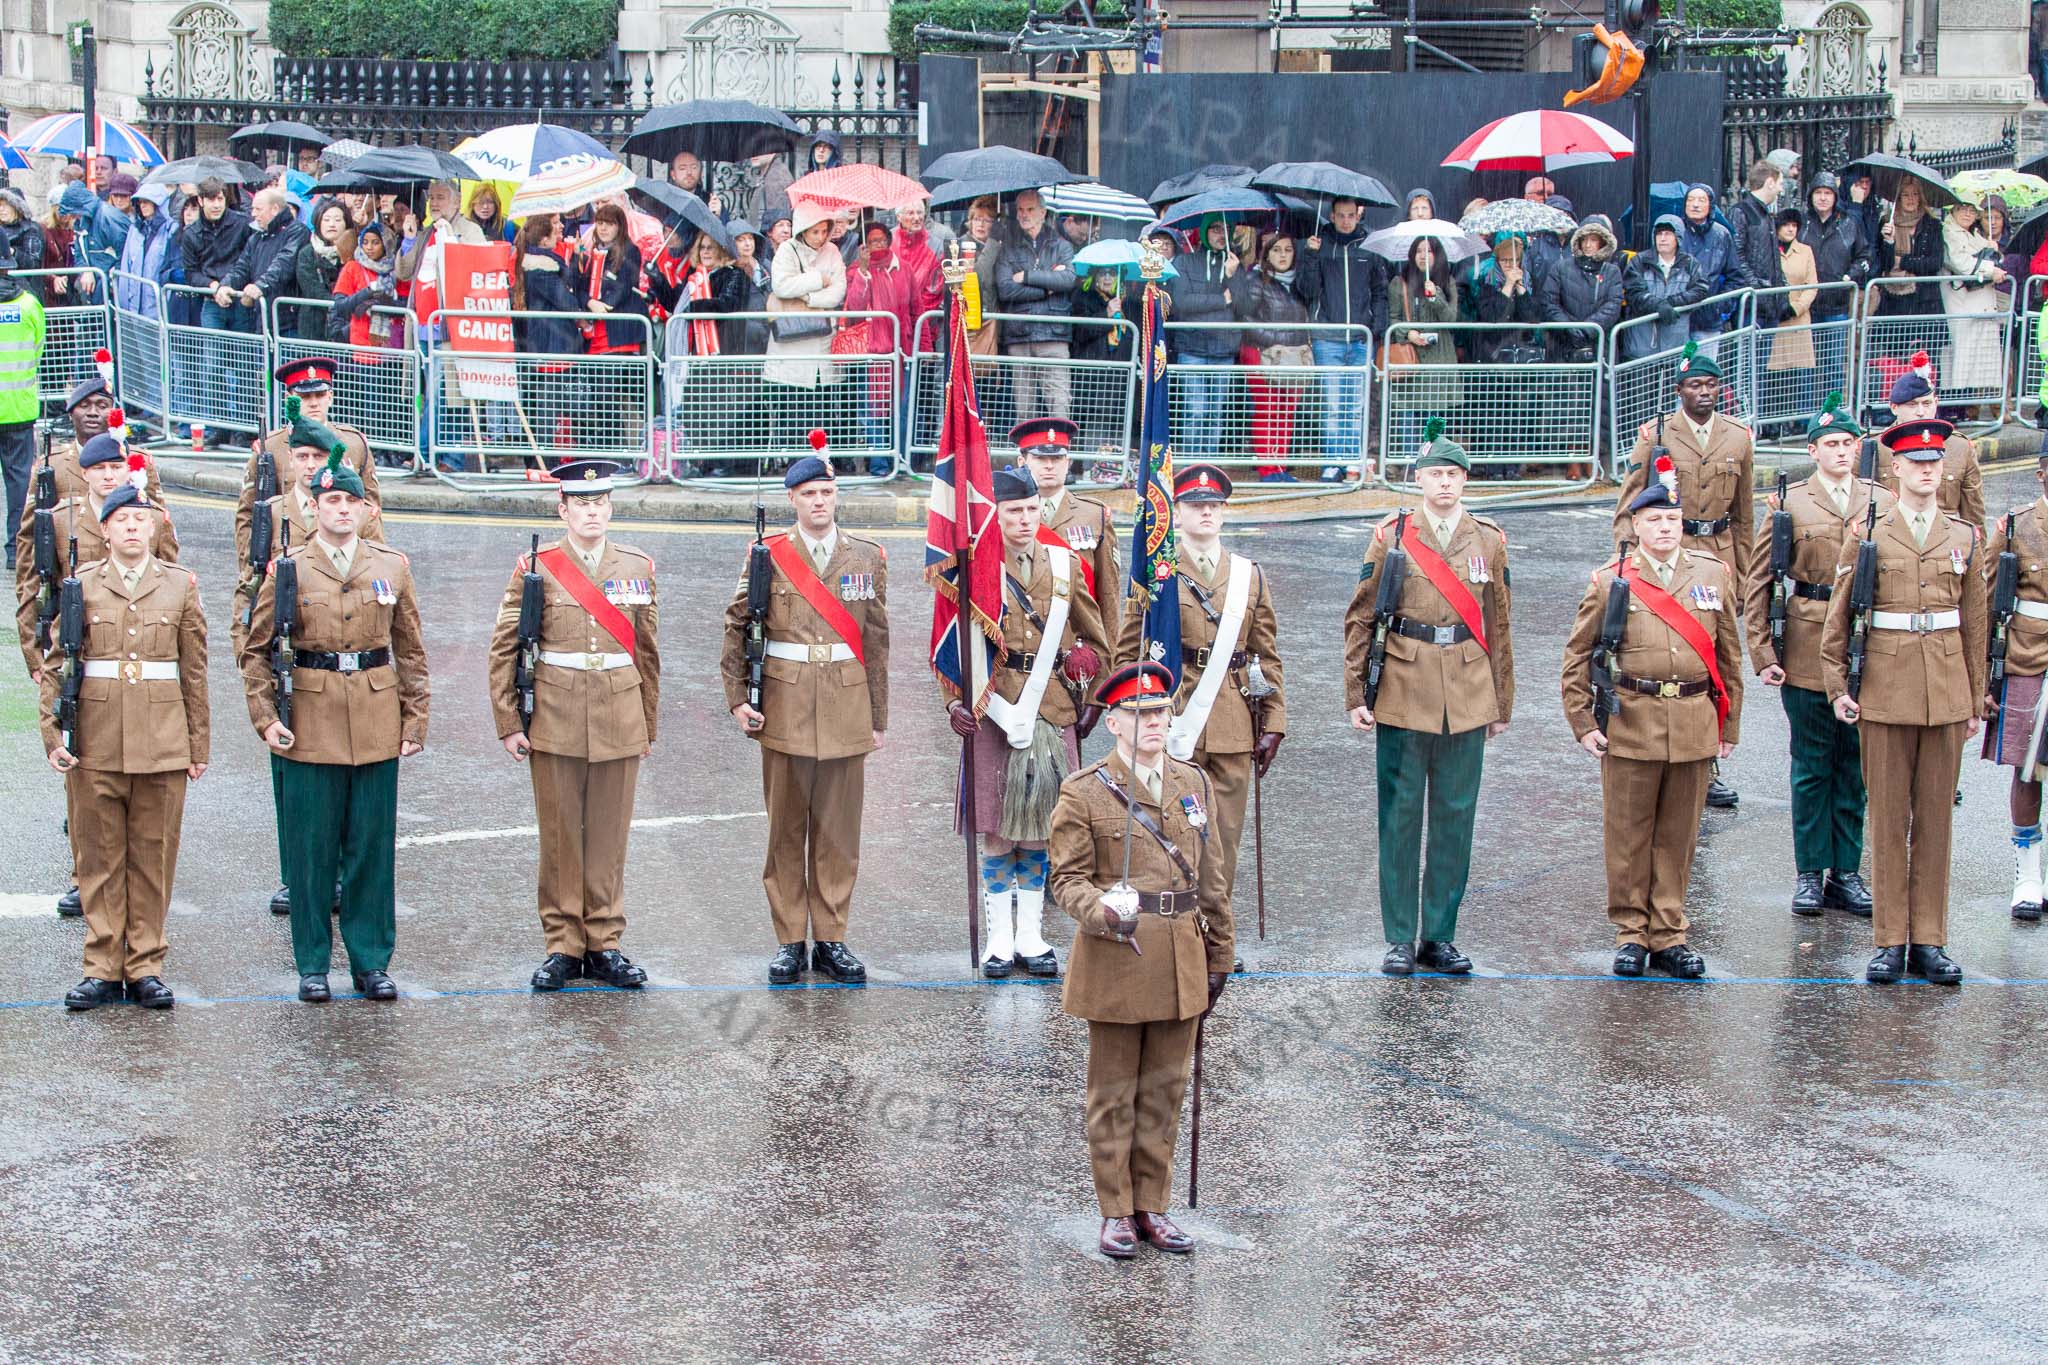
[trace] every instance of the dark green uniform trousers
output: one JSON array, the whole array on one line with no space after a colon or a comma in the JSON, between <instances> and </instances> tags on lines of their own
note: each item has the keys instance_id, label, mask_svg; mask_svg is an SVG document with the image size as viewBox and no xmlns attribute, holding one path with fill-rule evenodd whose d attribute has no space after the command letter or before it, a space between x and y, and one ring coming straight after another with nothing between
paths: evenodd
<instances>
[{"instance_id":1,"label":"dark green uniform trousers","mask_svg":"<svg viewBox=\"0 0 2048 1365\"><path fill-rule=\"evenodd\" d=\"M338 872L341 898L340 929L352 973L387 970L395 943L395 838L398 759L358 767L283 760L281 807L295 961L300 975L329 972L333 937L329 922Z\"/></svg>"},{"instance_id":2,"label":"dark green uniform trousers","mask_svg":"<svg viewBox=\"0 0 2048 1365\"><path fill-rule=\"evenodd\" d=\"M1835 716L1824 694L1788 685L1780 687L1790 732L1792 825L1796 869L1801 872L1854 871L1861 865L1866 797L1857 727L1843 723Z\"/></svg>"},{"instance_id":3,"label":"dark green uniform trousers","mask_svg":"<svg viewBox=\"0 0 2048 1365\"><path fill-rule=\"evenodd\" d=\"M274 752L269 755L272 781L274 821L277 844L279 876L280 883L286 881L285 870L287 859L284 830L284 769L288 761Z\"/></svg>"},{"instance_id":4,"label":"dark green uniform trousers","mask_svg":"<svg viewBox=\"0 0 2048 1365\"><path fill-rule=\"evenodd\" d=\"M1376 728L1379 884L1383 925L1388 943L1414 942L1418 935L1418 877L1420 873L1420 938L1431 943L1454 939L1457 915L1467 883L1477 798L1483 766L1485 731L1483 726L1457 734L1423 733L1383 724ZM1425 808L1427 831L1426 871L1424 865Z\"/></svg>"}]
</instances>

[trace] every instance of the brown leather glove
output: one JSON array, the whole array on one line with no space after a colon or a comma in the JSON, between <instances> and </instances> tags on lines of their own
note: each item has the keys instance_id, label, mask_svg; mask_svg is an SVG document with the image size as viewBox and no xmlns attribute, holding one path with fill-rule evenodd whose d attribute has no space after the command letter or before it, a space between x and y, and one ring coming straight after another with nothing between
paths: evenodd
<instances>
[{"instance_id":1,"label":"brown leather glove","mask_svg":"<svg viewBox=\"0 0 2048 1365\"><path fill-rule=\"evenodd\" d=\"M973 712L965 703L956 700L950 703L948 708L949 724L954 733L964 738L972 738L978 729L978 721Z\"/></svg>"},{"instance_id":2,"label":"brown leather glove","mask_svg":"<svg viewBox=\"0 0 2048 1365\"><path fill-rule=\"evenodd\" d=\"M1090 703L1082 708L1077 719L1076 734L1078 740L1084 740L1088 737L1099 722L1104 708Z\"/></svg>"},{"instance_id":3,"label":"brown leather glove","mask_svg":"<svg viewBox=\"0 0 2048 1365\"><path fill-rule=\"evenodd\" d=\"M1255 749L1255 763L1258 776L1262 778L1267 774L1284 737L1281 732L1265 732L1260 736Z\"/></svg>"},{"instance_id":4,"label":"brown leather glove","mask_svg":"<svg viewBox=\"0 0 2048 1365\"><path fill-rule=\"evenodd\" d=\"M1213 1010L1228 981L1228 973L1210 972L1208 976L1208 1008Z\"/></svg>"}]
</instances>

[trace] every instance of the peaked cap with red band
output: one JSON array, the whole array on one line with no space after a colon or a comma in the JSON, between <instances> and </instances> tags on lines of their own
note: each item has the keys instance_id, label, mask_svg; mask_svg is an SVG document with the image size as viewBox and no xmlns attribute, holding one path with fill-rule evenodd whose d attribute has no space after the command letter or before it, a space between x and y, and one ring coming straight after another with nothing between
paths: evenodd
<instances>
[{"instance_id":1,"label":"peaked cap with red band","mask_svg":"<svg viewBox=\"0 0 2048 1365\"><path fill-rule=\"evenodd\" d=\"M291 392L301 394L316 394L330 391L335 373L334 362L323 357L302 357L281 362L274 368L273 376L282 387Z\"/></svg>"},{"instance_id":2,"label":"peaked cap with red band","mask_svg":"<svg viewBox=\"0 0 2048 1365\"><path fill-rule=\"evenodd\" d=\"M1096 703L1106 708L1152 709L1173 706L1173 674L1162 664L1150 661L1128 663L1110 674L1096 691Z\"/></svg>"},{"instance_id":3,"label":"peaked cap with red band","mask_svg":"<svg viewBox=\"0 0 2048 1365\"><path fill-rule=\"evenodd\" d=\"M1925 418L1896 423L1879 434L1879 440L1893 453L1909 460L1924 462L1942 460L1946 441L1954 430L1953 424L1938 418Z\"/></svg>"},{"instance_id":4,"label":"peaked cap with red band","mask_svg":"<svg viewBox=\"0 0 2048 1365\"><path fill-rule=\"evenodd\" d=\"M1232 481L1220 467L1207 463L1195 463L1176 470L1174 494L1175 502L1218 502L1227 500L1233 491Z\"/></svg>"},{"instance_id":5,"label":"peaked cap with red band","mask_svg":"<svg viewBox=\"0 0 2048 1365\"><path fill-rule=\"evenodd\" d=\"M1070 420L1056 417L1039 417L1019 422L1010 430L1011 441L1022 454L1039 453L1051 456L1069 454L1073 441L1080 433L1080 427Z\"/></svg>"}]
</instances>

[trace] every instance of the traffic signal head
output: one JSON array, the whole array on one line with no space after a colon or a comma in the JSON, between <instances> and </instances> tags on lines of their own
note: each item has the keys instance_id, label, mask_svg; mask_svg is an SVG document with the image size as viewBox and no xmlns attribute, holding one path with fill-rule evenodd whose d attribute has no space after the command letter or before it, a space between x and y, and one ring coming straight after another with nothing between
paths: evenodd
<instances>
[{"instance_id":1,"label":"traffic signal head","mask_svg":"<svg viewBox=\"0 0 2048 1365\"><path fill-rule=\"evenodd\" d=\"M1661 0L1621 0L1618 16L1622 32L1641 46L1649 32L1661 20Z\"/></svg>"}]
</instances>

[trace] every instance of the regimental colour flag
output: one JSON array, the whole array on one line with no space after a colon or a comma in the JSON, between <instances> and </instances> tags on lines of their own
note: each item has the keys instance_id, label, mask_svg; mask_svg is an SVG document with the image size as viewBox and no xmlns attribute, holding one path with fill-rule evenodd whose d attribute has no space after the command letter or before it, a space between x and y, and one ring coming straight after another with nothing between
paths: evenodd
<instances>
[{"instance_id":1,"label":"regimental colour flag","mask_svg":"<svg viewBox=\"0 0 2048 1365\"><path fill-rule=\"evenodd\" d=\"M1162 291L1156 283L1147 283L1144 292L1141 353L1145 367L1141 392L1140 460L1130 565L1133 587L1150 595L1143 628L1144 657L1166 665L1179 686L1182 665L1180 603L1177 581L1177 539L1173 524L1173 463L1168 415L1167 350L1163 329Z\"/></svg>"},{"instance_id":2,"label":"regimental colour flag","mask_svg":"<svg viewBox=\"0 0 2048 1365\"><path fill-rule=\"evenodd\" d=\"M985 709L993 673L1005 657L1001 629L1003 556L992 493L992 469L986 435L976 397L962 309L950 308L950 368L928 512L925 575L935 592L930 664L948 700L965 700L978 717ZM966 612L961 609L962 564L969 575Z\"/></svg>"}]
</instances>

